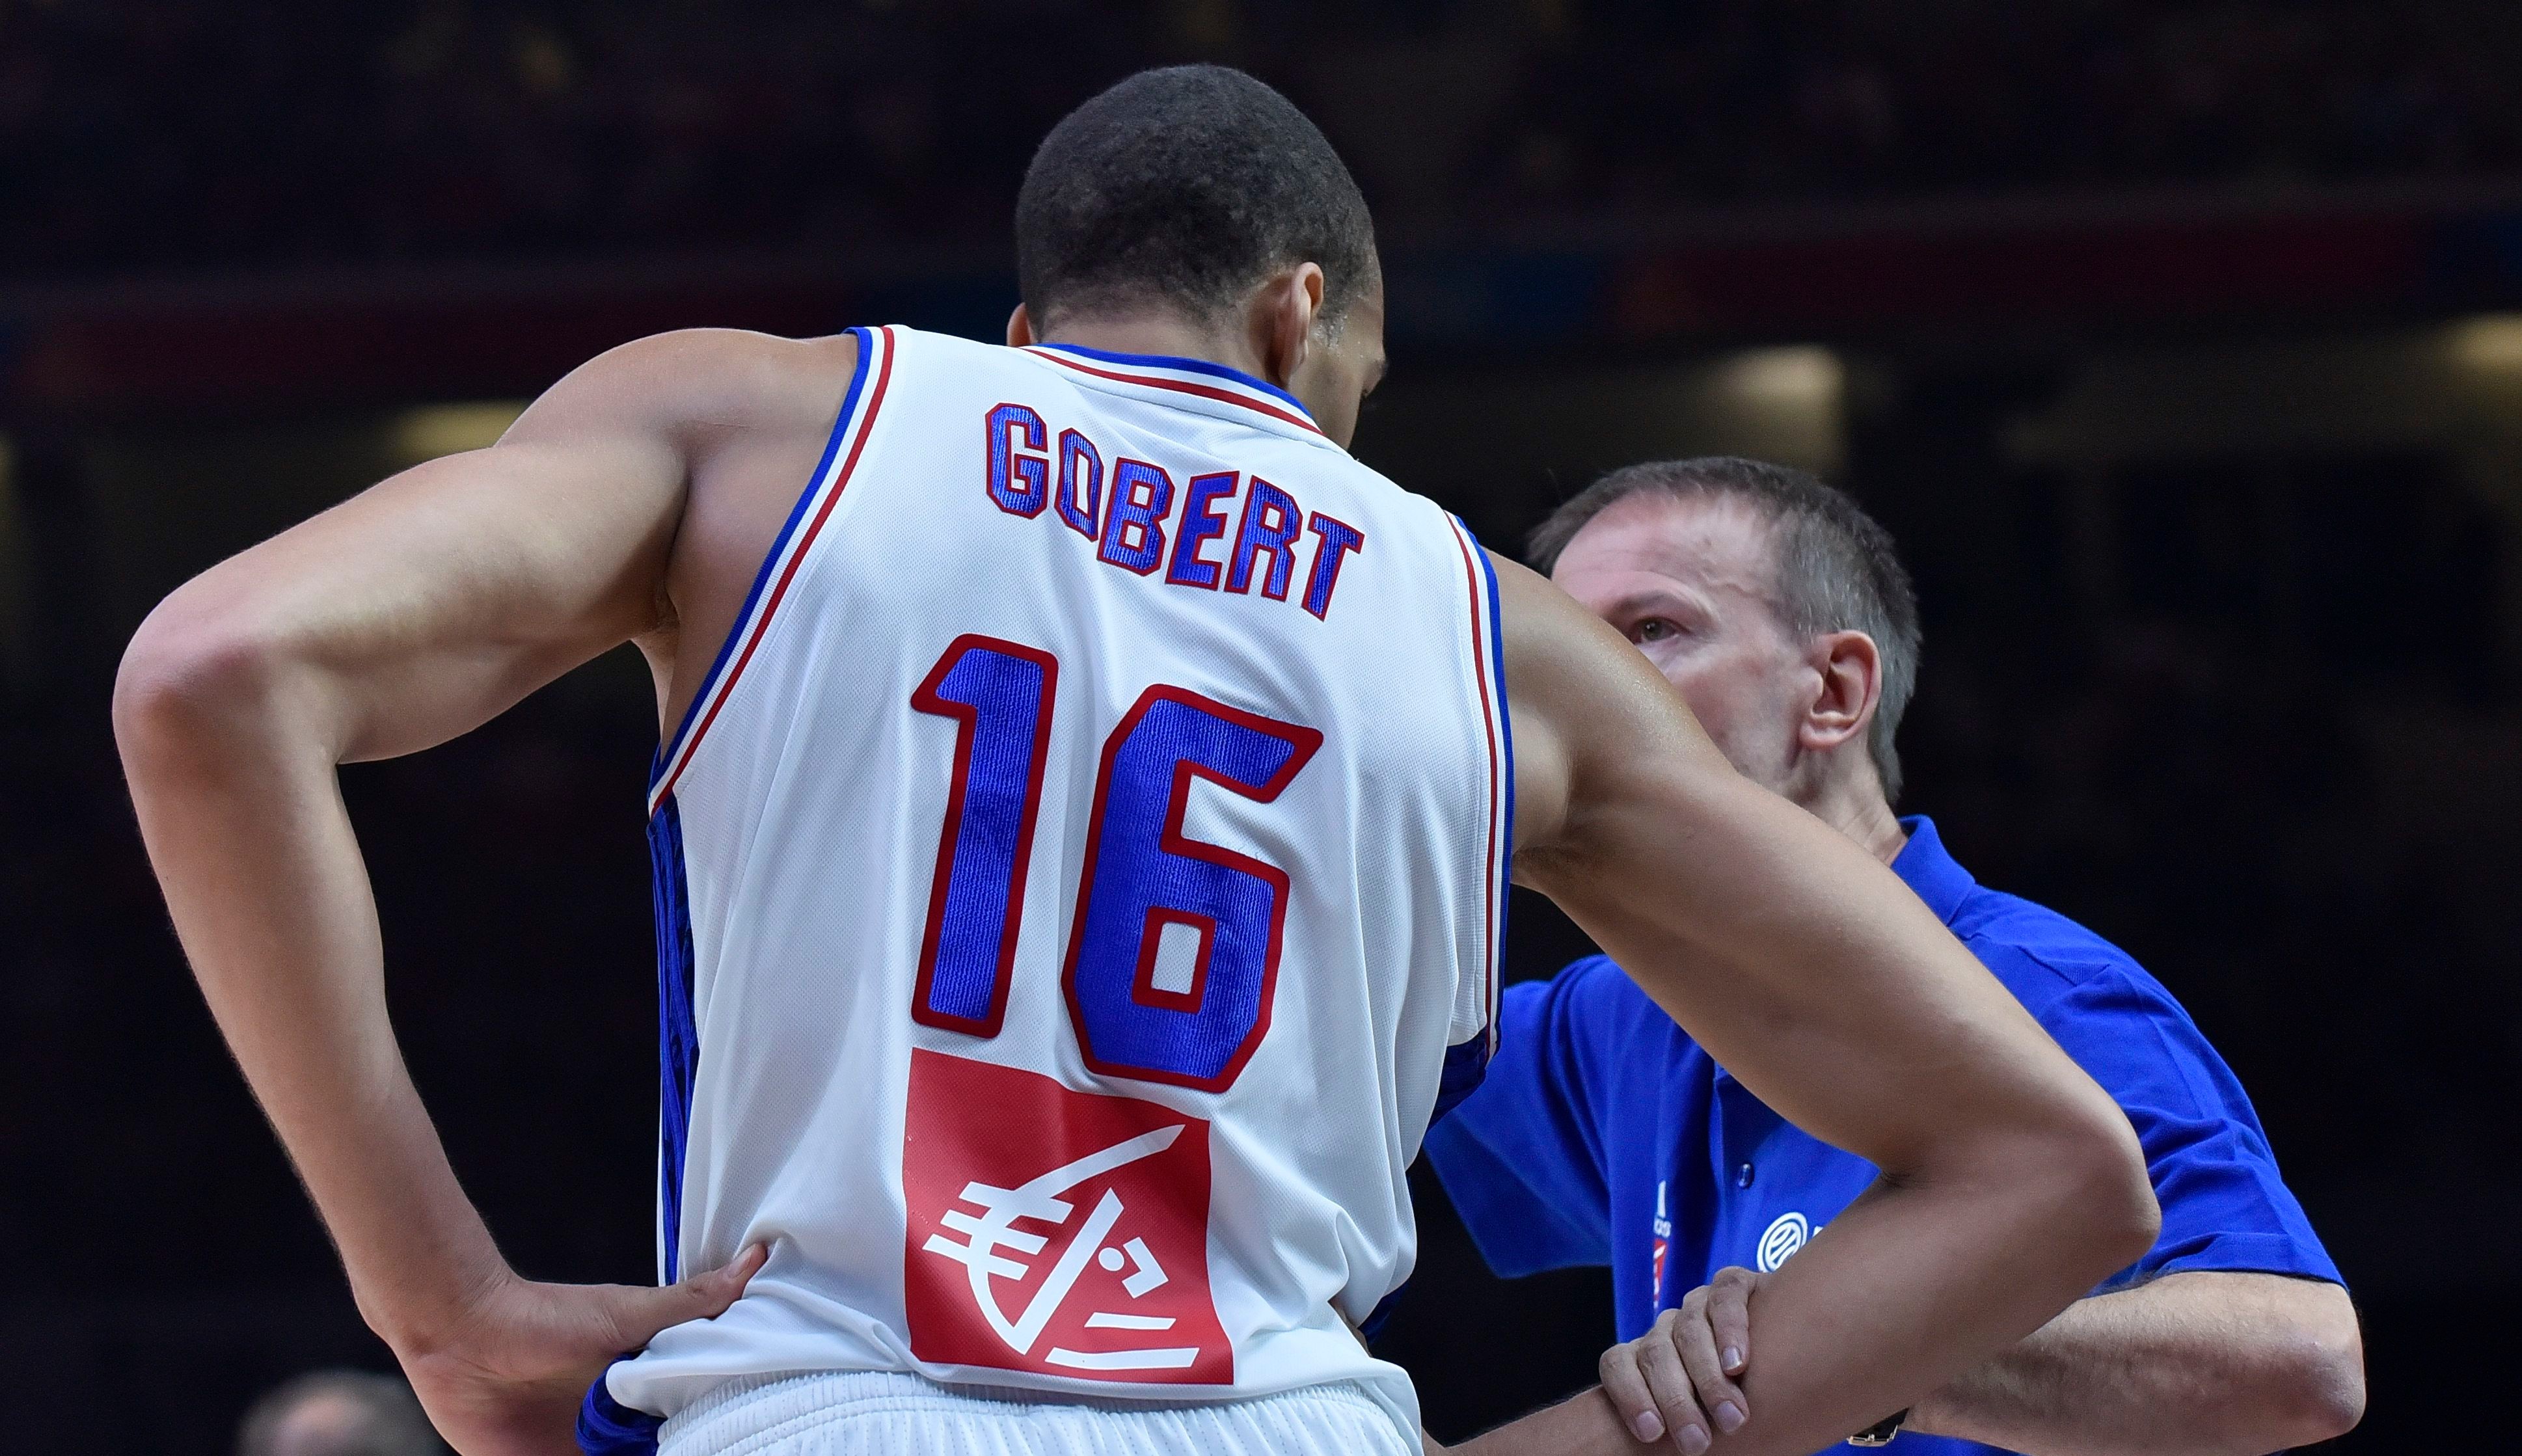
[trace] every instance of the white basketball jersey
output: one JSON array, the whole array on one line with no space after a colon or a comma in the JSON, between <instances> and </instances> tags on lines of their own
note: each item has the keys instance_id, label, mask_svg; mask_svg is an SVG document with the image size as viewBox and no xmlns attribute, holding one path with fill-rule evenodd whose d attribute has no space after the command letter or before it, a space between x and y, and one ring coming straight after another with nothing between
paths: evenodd
<instances>
[{"instance_id":1,"label":"white basketball jersey","mask_svg":"<svg viewBox=\"0 0 2522 1456\"><path fill-rule=\"evenodd\" d=\"M667 1331L606 1382L621 1403L665 1415L728 1380L786 1372L882 1370L1059 1395L1207 1401L1355 1379L1415 1424L1408 1380L1350 1334L1410 1273L1416 1237L1404 1174L1444 1091L1469 1091L1490 1048L1512 787L1492 578L1460 523L1351 459L1283 392L1217 364L1048 346L1020 351L886 327L857 331L861 360L826 451L690 713L659 756L651 797L666 1041L659 1242L666 1279L769 1243L770 1262L726 1315Z\"/></svg>"}]
</instances>

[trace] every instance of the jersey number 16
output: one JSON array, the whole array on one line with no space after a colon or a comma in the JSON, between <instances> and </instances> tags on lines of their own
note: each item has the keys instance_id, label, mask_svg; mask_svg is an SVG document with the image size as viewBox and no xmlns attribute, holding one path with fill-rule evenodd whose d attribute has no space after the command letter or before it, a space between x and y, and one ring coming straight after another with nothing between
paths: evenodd
<instances>
[{"instance_id":1,"label":"jersey number 16","mask_svg":"<svg viewBox=\"0 0 2522 1456\"><path fill-rule=\"evenodd\" d=\"M1193 778L1260 803L1273 802L1323 743L1321 731L1241 711L1183 688L1148 687L1109 735L1102 750L1061 983L1085 1061L1097 1072L1222 1092L1234 1082L1267 1031L1289 890L1287 874L1277 867L1182 834ZM990 1038L1003 1027L1018 940L1027 870L1050 749L1058 663L1045 650L968 634L950 644L911 699L914 710L957 722L956 753L911 1014L919 1023ZM1197 941L1188 988L1156 985L1158 954L1166 925L1184 926Z\"/></svg>"}]
</instances>

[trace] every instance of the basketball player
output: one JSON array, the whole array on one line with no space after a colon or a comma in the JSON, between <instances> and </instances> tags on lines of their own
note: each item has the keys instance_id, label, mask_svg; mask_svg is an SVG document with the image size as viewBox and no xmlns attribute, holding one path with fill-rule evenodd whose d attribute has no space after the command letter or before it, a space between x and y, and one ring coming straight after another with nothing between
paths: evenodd
<instances>
[{"instance_id":1,"label":"basketball player","mask_svg":"<svg viewBox=\"0 0 2522 1456\"><path fill-rule=\"evenodd\" d=\"M1141 74L1086 104L1045 140L1017 206L1021 305L1003 348L885 327L802 342L704 330L626 345L559 382L491 448L424 464L205 574L160 606L125 657L116 718L143 828L178 929L216 1017L339 1244L361 1311L397 1352L440 1428L470 1456L566 1451L662 1440L668 1452L1406 1452L1419 1443L1411 1386L1351 1335L1412 1264L1405 1170L1436 1106L1476 1081L1491 1041L1505 875L1548 891L1764 1101L1888 1174L1764 1292L1756 1318L1775 1410L1739 1449L1797 1452L1859 1429L2037 1324L2149 1245L2156 1215L2127 1123L1885 869L1726 767L1666 684L1613 631L1344 452L1381 360L1379 273L1365 205L1325 139L1275 91L1207 67ZM659 1289L554 1287L511 1272L454 1179L393 1043L375 912L335 767L439 744L625 639L653 663L665 739L650 787L665 1026ZM1628 1445L1601 1401L1497 1441Z\"/></svg>"}]
</instances>

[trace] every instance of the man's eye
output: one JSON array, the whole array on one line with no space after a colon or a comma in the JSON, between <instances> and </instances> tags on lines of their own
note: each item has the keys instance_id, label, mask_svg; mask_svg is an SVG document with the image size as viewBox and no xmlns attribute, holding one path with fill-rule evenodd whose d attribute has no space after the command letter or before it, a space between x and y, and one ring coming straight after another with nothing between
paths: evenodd
<instances>
[{"instance_id":1,"label":"man's eye","mask_svg":"<svg viewBox=\"0 0 2522 1456\"><path fill-rule=\"evenodd\" d=\"M1641 643L1659 641L1678 635L1680 632L1678 626L1667 619L1646 619L1637 625L1632 634L1633 639Z\"/></svg>"}]
</instances>

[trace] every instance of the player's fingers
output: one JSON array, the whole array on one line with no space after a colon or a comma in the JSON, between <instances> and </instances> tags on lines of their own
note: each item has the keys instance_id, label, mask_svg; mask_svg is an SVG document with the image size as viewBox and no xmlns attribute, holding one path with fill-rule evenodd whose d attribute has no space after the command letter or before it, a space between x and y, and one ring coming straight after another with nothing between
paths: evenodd
<instances>
[{"instance_id":1,"label":"player's fingers","mask_svg":"<svg viewBox=\"0 0 2522 1456\"><path fill-rule=\"evenodd\" d=\"M1752 1271L1730 1265L1714 1274L1708 1288L1708 1319L1719 1352L1720 1365L1729 1376L1740 1377L1748 1368L1751 1350L1748 1306L1759 1279Z\"/></svg>"},{"instance_id":2,"label":"player's fingers","mask_svg":"<svg viewBox=\"0 0 2522 1456\"><path fill-rule=\"evenodd\" d=\"M723 1312L742 1294L751 1278L761 1269L768 1256L768 1245L754 1244L742 1249L734 1259L716 1269L689 1276L669 1288L669 1292L679 1292L684 1308L679 1313L682 1318L709 1318Z\"/></svg>"},{"instance_id":3,"label":"player's fingers","mask_svg":"<svg viewBox=\"0 0 2522 1456\"><path fill-rule=\"evenodd\" d=\"M1671 1438L1685 1456L1699 1456L1710 1446L1712 1438L1688 1372L1681 1359L1675 1341L1675 1331L1682 1319L1678 1310L1665 1310L1646 1339L1640 1341L1639 1366L1653 1398Z\"/></svg>"},{"instance_id":4,"label":"player's fingers","mask_svg":"<svg viewBox=\"0 0 2522 1456\"><path fill-rule=\"evenodd\" d=\"M1626 1429L1642 1443L1654 1443L1664 1434L1664 1425L1639 1368L1635 1343L1619 1343L1606 1350L1599 1361L1598 1372L1603 1389Z\"/></svg>"},{"instance_id":5,"label":"player's fingers","mask_svg":"<svg viewBox=\"0 0 2522 1456\"><path fill-rule=\"evenodd\" d=\"M732 1260L717 1269L689 1277L676 1287L686 1290L691 1309L683 1318L711 1318L724 1311L742 1295L751 1279L768 1262L769 1245L758 1243L746 1246Z\"/></svg>"},{"instance_id":6,"label":"player's fingers","mask_svg":"<svg viewBox=\"0 0 2522 1456\"><path fill-rule=\"evenodd\" d=\"M720 1268L687 1277L674 1285L654 1289L617 1288L607 1309L614 1347L627 1351L641 1348L659 1332L677 1324L715 1317L732 1304L767 1259L767 1245L757 1244L746 1248L733 1260Z\"/></svg>"},{"instance_id":7,"label":"player's fingers","mask_svg":"<svg viewBox=\"0 0 2522 1456\"><path fill-rule=\"evenodd\" d=\"M1708 1288L1694 1290L1683 1301L1673 1332L1676 1348L1701 1403L1717 1431L1730 1434L1740 1429L1749 1416L1749 1401L1721 1367L1716 1339L1707 1317L1712 1301Z\"/></svg>"}]
</instances>

